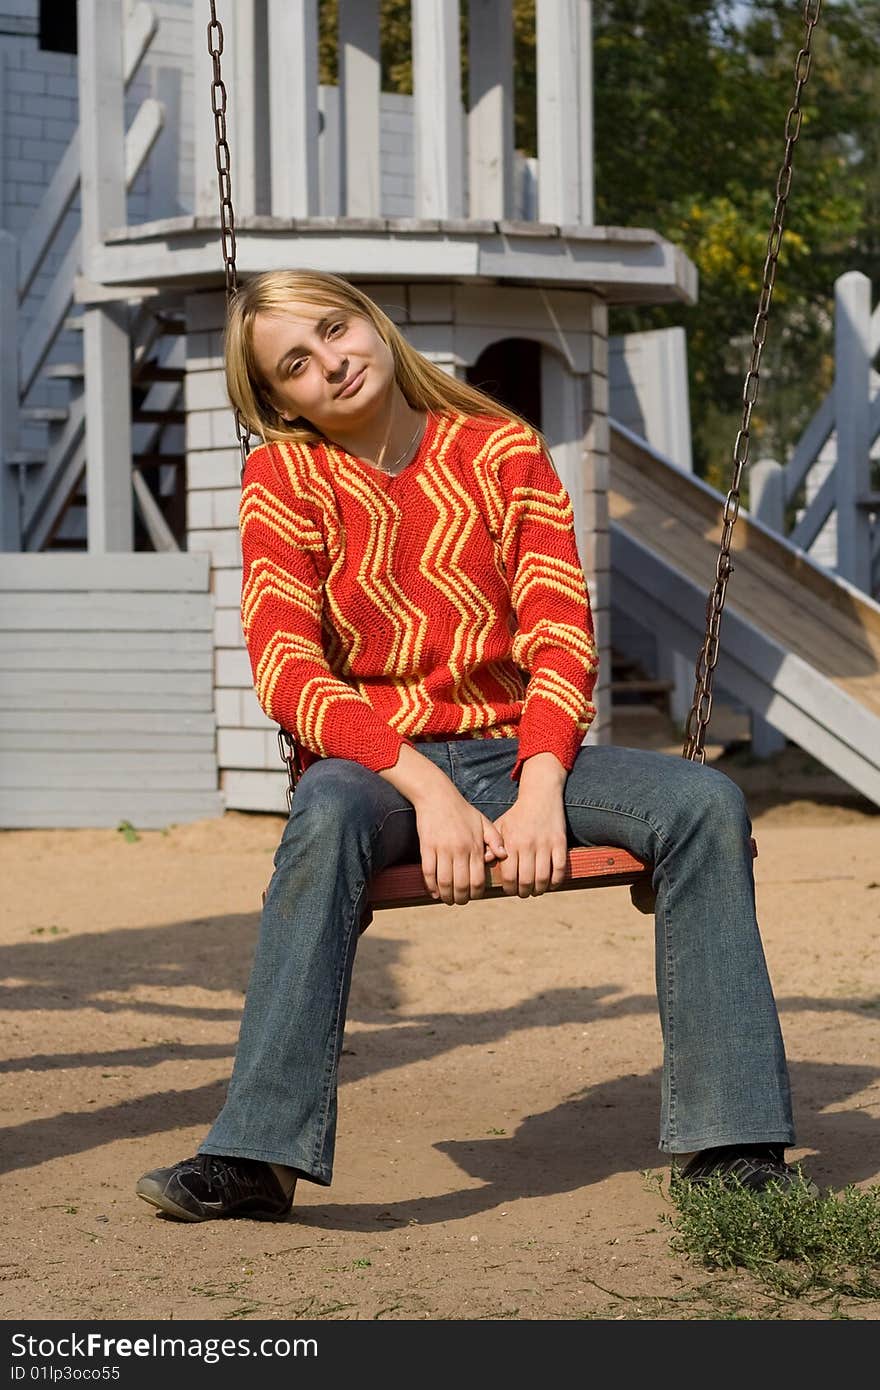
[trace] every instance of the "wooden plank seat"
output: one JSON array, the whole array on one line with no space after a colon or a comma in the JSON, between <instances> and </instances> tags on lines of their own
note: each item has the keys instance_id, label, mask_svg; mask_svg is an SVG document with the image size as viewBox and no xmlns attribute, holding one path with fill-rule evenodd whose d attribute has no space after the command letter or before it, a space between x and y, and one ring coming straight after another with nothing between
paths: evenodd
<instances>
[{"instance_id":1,"label":"wooden plank seat","mask_svg":"<svg viewBox=\"0 0 880 1390\"><path fill-rule=\"evenodd\" d=\"M619 847L607 846L572 847L567 854L566 876L552 892L607 886L628 885L636 890L633 894L633 903L643 911L652 911L651 866ZM368 899L370 911L440 903L427 893L420 865L416 863L401 863L389 867L375 875L370 884ZM501 896L503 892L500 866L494 865L487 872L486 898ZM757 842L752 838L750 842L752 857L757 857Z\"/></svg>"},{"instance_id":2,"label":"wooden plank seat","mask_svg":"<svg viewBox=\"0 0 880 1390\"><path fill-rule=\"evenodd\" d=\"M650 867L623 849L607 846L574 847L568 852L566 877L553 893L571 889L625 884L632 885L646 879L650 883ZM370 907L375 910L439 903L427 893L420 865L416 863L403 863L393 865L378 873L371 882L369 892ZM486 898L501 896L503 892L500 867L494 864L487 872Z\"/></svg>"}]
</instances>

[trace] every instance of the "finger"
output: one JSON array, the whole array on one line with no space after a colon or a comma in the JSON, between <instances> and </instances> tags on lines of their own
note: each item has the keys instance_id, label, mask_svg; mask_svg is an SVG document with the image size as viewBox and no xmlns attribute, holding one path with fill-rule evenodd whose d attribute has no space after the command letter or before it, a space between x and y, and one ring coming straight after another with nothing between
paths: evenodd
<instances>
[{"instance_id":1,"label":"finger","mask_svg":"<svg viewBox=\"0 0 880 1390\"><path fill-rule=\"evenodd\" d=\"M471 884L470 855L461 852L455 855L453 862L453 883L454 887L453 900L455 904L460 905L466 904L470 900Z\"/></svg>"},{"instance_id":2,"label":"finger","mask_svg":"<svg viewBox=\"0 0 880 1390\"><path fill-rule=\"evenodd\" d=\"M518 895L522 898L530 896L534 893L535 873L535 857L533 851L520 851L519 858L518 881Z\"/></svg>"},{"instance_id":3,"label":"finger","mask_svg":"<svg viewBox=\"0 0 880 1390\"><path fill-rule=\"evenodd\" d=\"M428 891L431 897L435 899L440 898L437 880L437 862L435 853L423 853L421 864L423 876Z\"/></svg>"},{"instance_id":4,"label":"finger","mask_svg":"<svg viewBox=\"0 0 880 1390\"><path fill-rule=\"evenodd\" d=\"M565 879L568 869L568 847L563 841L553 846L552 855L552 887L558 887Z\"/></svg>"},{"instance_id":5,"label":"finger","mask_svg":"<svg viewBox=\"0 0 880 1390\"><path fill-rule=\"evenodd\" d=\"M475 900L483 897L486 889L486 867L481 849L477 848L471 854L469 863L470 875L470 899Z\"/></svg>"},{"instance_id":6,"label":"finger","mask_svg":"<svg viewBox=\"0 0 880 1390\"><path fill-rule=\"evenodd\" d=\"M534 887L535 896L545 893L550 885L552 869L552 861L550 848L538 850L535 856Z\"/></svg>"},{"instance_id":7,"label":"finger","mask_svg":"<svg viewBox=\"0 0 880 1390\"><path fill-rule=\"evenodd\" d=\"M500 828L485 817L481 817L484 843L497 859L503 858L507 852L504 844L503 833Z\"/></svg>"},{"instance_id":8,"label":"finger","mask_svg":"<svg viewBox=\"0 0 880 1390\"><path fill-rule=\"evenodd\" d=\"M448 905L452 905L455 901L454 890L454 866L452 857L447 854L437 855L437 880L438 894L441 900Z\"/></svg>"},{"instance_id":9,"label":"finger","mask_svg":"<svg viewBox=\"0 0 880 1390\"><path fill-rule=\"evenodd\" d=\"M501 861L500 867L503 892L510 897L518 894L518 856L516 851L511 850L505 859Z\"/></svg>"}]
</instances>

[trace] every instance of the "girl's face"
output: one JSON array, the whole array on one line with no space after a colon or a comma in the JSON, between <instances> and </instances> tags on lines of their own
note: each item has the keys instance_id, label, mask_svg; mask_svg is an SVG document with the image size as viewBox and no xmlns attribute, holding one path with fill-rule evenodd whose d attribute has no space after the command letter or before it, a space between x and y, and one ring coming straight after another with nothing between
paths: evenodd
<instances>
[{"instance_id":1,"label":"girl's face","mask_svg":"<svg viewBox=\"0 0 880 1390\"><path fill-rule=\"evenodd\" d=\"M305 418L320 432L332 438L365 425L385 407L394 383L394 366L391 351L368 319L344 309L293 301L281 311L258 313L253 324L253 352L268 398L284 419Z\"/></svg>"}]
</instances>

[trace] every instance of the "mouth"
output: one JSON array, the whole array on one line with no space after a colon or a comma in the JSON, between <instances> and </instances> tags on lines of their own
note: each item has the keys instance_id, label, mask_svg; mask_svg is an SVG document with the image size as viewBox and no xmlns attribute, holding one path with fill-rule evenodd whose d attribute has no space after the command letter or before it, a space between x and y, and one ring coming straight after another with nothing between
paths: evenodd
<instances>
[{"instance_id":1,"label":"mouth","mask_svg":"<svg viewBox=\"0 0 880 1390\"><path fill-rule=\"evenodd\" d=\"M362 367L345 381L342 386L335 394L334 399L346 398L356 393L362 384L366 371L366 367Z\"/></svg>"}]
</instances>

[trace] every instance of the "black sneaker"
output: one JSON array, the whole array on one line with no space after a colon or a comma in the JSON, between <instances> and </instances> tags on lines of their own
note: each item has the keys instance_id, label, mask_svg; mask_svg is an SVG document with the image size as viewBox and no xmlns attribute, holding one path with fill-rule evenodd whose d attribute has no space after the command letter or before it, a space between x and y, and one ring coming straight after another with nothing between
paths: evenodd
<instances>
[{"instance_id":1,"label":"black sneaker","mask_svg":"<svg viewBox=\"0 0 880 1390\"><path fill-rule=\"evenodd\" d=\"M742 1145L706 1149L696 1154L677 1175L678 1179L694 1184L705 1184L716 1178L727 1188L734 1190L740 1187L757 1192L773 1187L788 1192L803 1188L810 1196L818 1197L818 1188L796 1168L784 1163L784 1146L768 1145Z\"/></svg>"},{"instance_id":2,"label":"black sneaker","mask_svg":"<svg viewBox=\"0 0 880 1390\"><path fill-rule=\"evenodd\" d=\"M285 1193L271 1166L265 1162L244 1158L199 1154L170 1167L153 1170L140 1178L135 1189L138 1196L167 1214L183 1221L195 1222L232 1217L247 1217L257 1220L279 1220L292 1209L293 1191Z\"/></svg>"}]
</instances>

